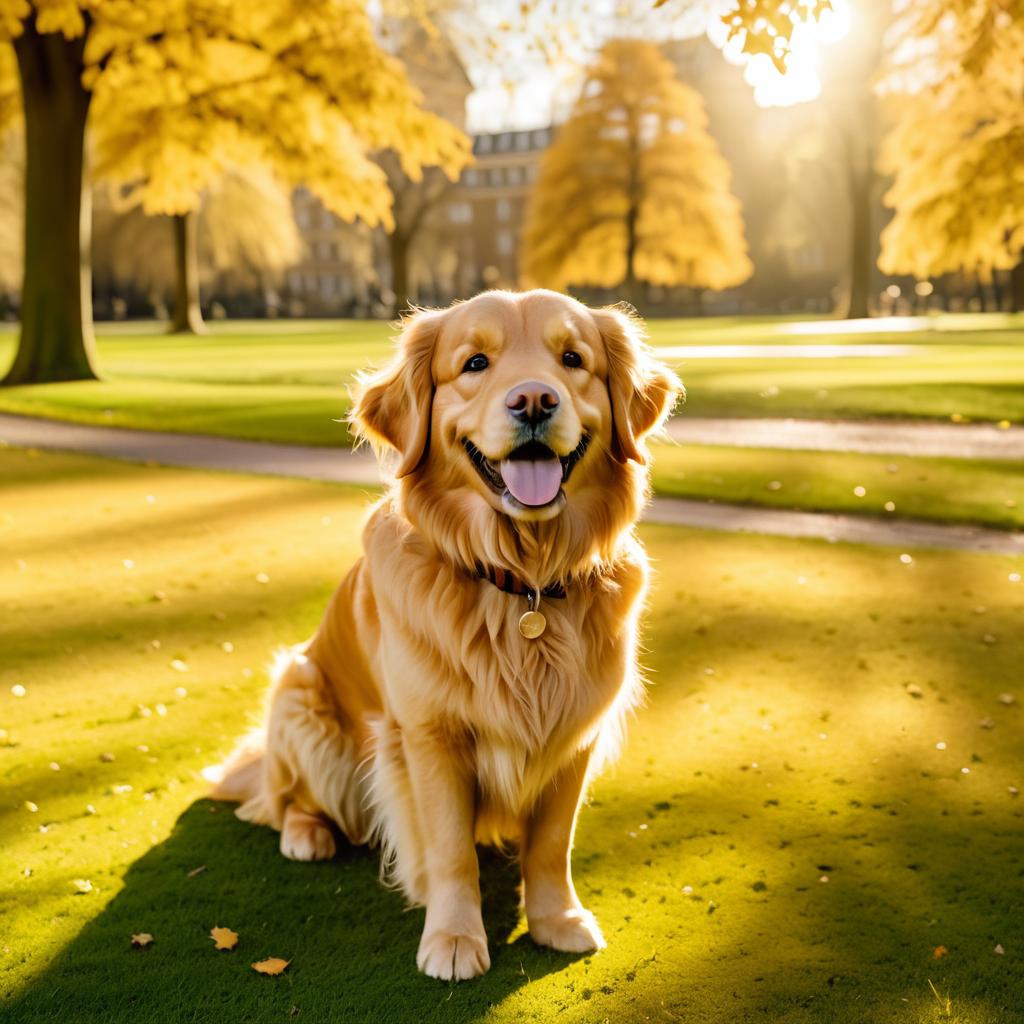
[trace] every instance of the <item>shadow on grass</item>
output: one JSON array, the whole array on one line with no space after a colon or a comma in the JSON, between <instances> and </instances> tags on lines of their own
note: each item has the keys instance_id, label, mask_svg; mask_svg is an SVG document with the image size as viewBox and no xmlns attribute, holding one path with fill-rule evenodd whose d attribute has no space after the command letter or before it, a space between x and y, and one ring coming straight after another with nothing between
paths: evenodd
<instances>
[{"instance_id":1,"label":"shadow on grass","mask_svg":"<svg viewBox=\"0 0 1024 1024\"><path fill-rule=\"evenodd\" d=\"M38 1021L142 1022L327 1021L419 1022L440 1019L475 1019L528 981L562 969L578 958L535 947L525 935L508 943L519 922L516 862L491 851L481 851L485 919L491 941L492 970L482 981L454 986L421 976L414 963L424 912L405 910L401 897L378 884L378 857L364 848L343 847L334 862L313 865L288 862L277 852L277 833L237 821L226 804L200 799L181 814L170 837L131 865L119 895L69 943L46 971L0 1007L0 1020L25 1024ZM236 951L216 952L208 933L214 925L230 927L241 936ZM272 956L292 961L285 974L273 979L252 971L252 962ZM150 932L156 939L149 949L132 948L132 933Z\"/></svg>"}]
</instances>

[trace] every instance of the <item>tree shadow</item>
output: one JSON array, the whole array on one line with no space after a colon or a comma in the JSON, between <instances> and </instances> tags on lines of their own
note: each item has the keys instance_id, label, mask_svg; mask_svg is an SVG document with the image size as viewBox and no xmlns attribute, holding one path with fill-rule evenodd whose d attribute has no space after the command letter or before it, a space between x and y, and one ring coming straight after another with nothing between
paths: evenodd
<instances>
[{"instance_id":1,"label":"tree shadow","mask_svg":"<svg viewBox=\"0 0 1024 1024\"><path fill-rule=\"evenodd\" d=\"M170 836L134 863L125 876L123 888L53 961L48 968L0 1006L0 1021L22 1024L39 1021L168 1022L358 1021L401 1022L476 1018L529 981L562 969L579 958L538 948L527 940L509 943L519 925L518 866L513 858L490 850L481 850L481 878L485 921L491 941L492 971L471 984L447 984L420 975L414 960L423 920L423 910L406 910L399 895L380 886L376 854L343 844L333 862L301 865L280 857L277 833L237 821L228 805L199 799L180 816ZM240 936L236 950L217 953L208 932L216 925L233 928ZM251 963L272 956L291 961L281 977L264 977L251 970ZM130 936L143 931L155 936L149 948L133 948Z\"/></svg>"}]
</instances>

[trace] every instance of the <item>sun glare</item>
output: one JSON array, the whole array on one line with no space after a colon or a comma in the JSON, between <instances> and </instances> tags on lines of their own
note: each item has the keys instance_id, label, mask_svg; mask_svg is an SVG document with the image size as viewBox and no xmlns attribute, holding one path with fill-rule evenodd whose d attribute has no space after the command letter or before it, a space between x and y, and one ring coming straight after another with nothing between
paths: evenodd
<instances>
[{"instance_id":1,"label":"sun glare","mask_svg":"<svg viewBox=\"0 0 1024 1024\"><path fill-rule=\"evenodd\" d=\"M849 33L851 26L851 13L849 0L833 0L833 10L824 12L817 22L799 22L793 30L786 73L781 75L767 55L750 56L742 52L742 44L739 38L725 44L726 27L716 25L708 32L714 42L721 46L726 59L745 68L744 77L754 90L755 100L760 107L788 106L816 99L821 90L820 68L828 47L840 41Z\"/></svg>"}]
</instances>

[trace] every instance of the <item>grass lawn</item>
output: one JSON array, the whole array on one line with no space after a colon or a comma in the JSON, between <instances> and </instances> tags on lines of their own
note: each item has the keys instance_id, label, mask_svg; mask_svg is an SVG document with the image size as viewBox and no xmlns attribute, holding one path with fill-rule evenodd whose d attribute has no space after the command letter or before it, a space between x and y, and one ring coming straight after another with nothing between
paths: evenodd
<instances>
[{"instance_id":1,"label":"grass lawn","mask_svg":"<svg viewBox=\"0 0 1024 1024\"><path fill-rule=\"evenodd\" d=\"M356 370L384 360L390 350L388 324L363 321L281 321L218 324L203 338L166 337L155 323L99 326L100 363L107 380L0 390L0 410L93 423L325 445L347 444L347 432L335 421L347 408L346 387ZM892 344L918 346L908 354L891 357L816 359L802 358L670 358L682 374L690 393L688 411L695 415L864 417L875 416L947 418L955 413L973 419L1024 421L1024 319L1006 315L924 317L910 323L914 330L880 330L883 320L849 334L841 322L817 322L788 318L721 318L650 321L652 341L669 353L674 346L768 345L781 351L792 344ZM0 370L13 355L15 334L10 330L0 334Z\"/></svg>"},{"instance_id":2,"label":"grass lawn","mask_svg":"<svg viewBox=\"0 0 1024 1024\"><path fill-rule=\"evenodd\" d=\"M659 444L654 447L654 478L657 494L780 508L873 515L888 518L909 518L938 522L980 524L1007 529L1024 528L1024 464L1010 461L907 457L887 455Z\"/></svg>"},{"instance_id":3,"label":"grass lawn","mask_svg":"<svg viewBox=\"0 0 1024 1024\"><path fill-rule=\"evenodd\" d=\"M312 630L328 595L355 554L365 495L337 486L122 465L68 456L1 450L0 563L0 836L0 1021L141 1022L601 1022L904 1024L1018 1022L1024 1005L1024 831L1021 665L1024 559L920 551L905 565L895 551L650 527L642 531L659 573L647 627L650 703L634 721L622 763L598 782L580 825L575 862L579 890L603 924L610 948L583 959L539 950L521 933L510 865L500 857L485 857L483 875L494 968L481 980L450 987L415 974L414 956L423 916L377 885L374 854L350 849L329 865L284 862L271 832L238 823L227 807L205 800L198 771L224 754L258 713L269 651ZM292 960L281 978L258 977L248 965L268 955ZM215 953L207 932L218 924L242 936L236 951ZM156 936L150 949L130 948L135 931Z\"/></svg>"}]
</instances>

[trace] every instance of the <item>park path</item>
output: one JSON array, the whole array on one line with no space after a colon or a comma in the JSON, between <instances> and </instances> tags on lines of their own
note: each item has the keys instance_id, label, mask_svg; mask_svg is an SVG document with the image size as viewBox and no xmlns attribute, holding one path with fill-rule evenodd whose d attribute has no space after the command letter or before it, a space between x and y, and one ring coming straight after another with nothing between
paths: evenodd
<instances>
[{"instance_id":1,"label":"park path","mask_svg":"<svg viewBox=\"0 0 1024 1024\"><path fill-rule=\"evenodd\" d=\"M0 445L57 450L149 463L224 471L257 473L352 484L377 485L382 479L375 460L369 451L281 444L93 426L0 414ZM647 522L678 526L912 548L960 549L998 554L1024 555L1024 535L989 528L760 508L666 497L655 498L644 515Z\"/></svg>"},{"instance_id":2,"label":"park path","mask_svg":"<svg viewBox=\"0 0 1024 1024\"><path fill-rule=\"evenodd\" d=\"M1014 426L1003 429L995 425L892 421L836 421L793 419L724 419L683 416L672 419L668 426L669 437L680 443L721 446L865 453L1024 461L1024 427Z\"/></svg>"}]
</instances>

